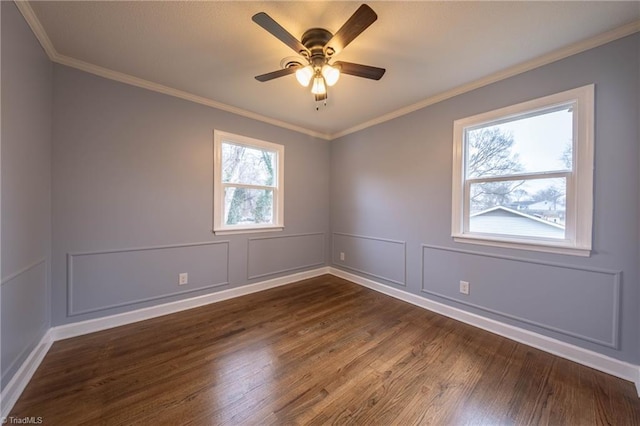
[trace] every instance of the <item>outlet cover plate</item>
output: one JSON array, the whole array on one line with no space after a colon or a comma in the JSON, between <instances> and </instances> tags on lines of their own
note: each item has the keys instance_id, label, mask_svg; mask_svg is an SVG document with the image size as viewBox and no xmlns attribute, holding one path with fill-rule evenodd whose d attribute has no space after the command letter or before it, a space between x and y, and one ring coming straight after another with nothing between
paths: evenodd
<instances>
[{"instance_id":1,"label":"outlet cover plate","mask_svg":"<svg viewBox=\"0 0 640 426\"><path fill-rule=\"evenodd\" d=\"M178 284L181 285L186 285L188 282L188 273L180 273L179 276Z\"/></svg>"}]
</instances>

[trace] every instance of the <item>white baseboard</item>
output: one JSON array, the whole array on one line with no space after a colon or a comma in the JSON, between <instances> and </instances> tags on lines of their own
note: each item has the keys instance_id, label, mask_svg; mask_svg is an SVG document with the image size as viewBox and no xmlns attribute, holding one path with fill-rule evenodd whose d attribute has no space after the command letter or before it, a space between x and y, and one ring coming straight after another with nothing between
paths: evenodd
<instances>
[{"instance_id":1,"label":"white baseboard","mask_svg":"<svg viewBox=\"0 0 640 426\"><path fill-rule=\"evenodd\" d=\"M633 382L640 397L640 366L635 365L542 335L475 314L410 293L380 283L330 266L329 273L395 298L425 309L527 345L612 375Z\"/></svg>"},{"instance_id":2,"label":"white baseboard","mask_svg":"<svg viewBox=\"0 0 640 426\"><path fill-rule=\"evenodd\" d=\"M53 343L51 328L44 335L40 341L25 360L6 386L2 391L0 395L0 419L5 419L9 414L14 405L24 390L47 353Z\"/></svg>"},{"instance_id":3,"label":"white baseboard","mask_svg":"<svg viewBox=\"0 0 640 426\"><path fill-rule=\"evenodd\" d=\"M172 302L150 307L113 315L54 327L51 329L53 340L56 341L99 331L145 320L230 299L273 288L329 273L328 266L316 269L297 273L235 288L220 291L213 293Z\"/></svg>"},{"instance_id":4,"label":"white baseboard","mask_svg":"<svg viewBox=\"0 0 640 426\"><path fill-rule=\"evenodd\" d=\"M0 396L0 419L7 417L11 410L50 348L55 341L70 338L140 321L181 311L273 288L329 273L329 267L322 267L252 284L195 297L105 317L58 326L49 329L21 366L2 392Z\"/></svg>"}]
</instances>

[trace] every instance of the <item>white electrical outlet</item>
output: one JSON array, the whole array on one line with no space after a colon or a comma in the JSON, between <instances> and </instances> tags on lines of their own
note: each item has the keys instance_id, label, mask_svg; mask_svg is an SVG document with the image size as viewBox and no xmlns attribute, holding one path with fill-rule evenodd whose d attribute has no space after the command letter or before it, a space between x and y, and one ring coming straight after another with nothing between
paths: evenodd
<instances>
[{"instance_id":1,"label":"white electrical outlet","mask_svg":"<svg viewBox=\"0 0 640 426\"><path fill-rule=\"evenodd\" d=\"M188 273L180 273L179 276L178 284L181 285L186 285L188 282Z\"/></svg>"},{"instance_id":2,"label":"white electrical outlet","mask_svg":"<svg viewBox=\"0 0 640 426\"><path fill-rule=\"evenodd\" d=\"M344 252L340 252L340 260L343 261L345 260L345 254Z\"/></svg>"},{"instance_id":3,"label":"white electrical outlet","mask_svg":"<svg viewBox=\"0 0 640 426\"><path fill-rule=\"evenodd\" d=\"M470 290L470 283L466 281L460 281L459 285L459 289L460 293L468 295Z\"/></svg>"}]
</instances>

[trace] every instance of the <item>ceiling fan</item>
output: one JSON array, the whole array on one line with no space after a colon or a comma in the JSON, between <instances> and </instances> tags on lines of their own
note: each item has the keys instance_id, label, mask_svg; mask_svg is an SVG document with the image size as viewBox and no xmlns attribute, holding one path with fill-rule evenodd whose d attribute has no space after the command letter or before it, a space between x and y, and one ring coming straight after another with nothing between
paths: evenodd
<instances>
[{"instance_id":1,"label":"ceiling fan","mask_svg":"<svg viewBox=\"0 0 640 426\"><path fill-rule=\"evenodd\" d=\"M337 81L341 73L374 80L379 80L385 73L385 69L361 64L339 61L329 64L330 60L341 51L377 19L376 13L367 5L363 3L335 34L323 28L312 28L304 32L300 41L293 36L266 13L260 12L253 16L252 20L296 52L302 57L282 60L282 69L254 77L259 81L264 82L295 73L298 82L307 88L311 83L311 91L317 101L327 101L327 86L333 86Z\"/></svg>"}]
</instances>

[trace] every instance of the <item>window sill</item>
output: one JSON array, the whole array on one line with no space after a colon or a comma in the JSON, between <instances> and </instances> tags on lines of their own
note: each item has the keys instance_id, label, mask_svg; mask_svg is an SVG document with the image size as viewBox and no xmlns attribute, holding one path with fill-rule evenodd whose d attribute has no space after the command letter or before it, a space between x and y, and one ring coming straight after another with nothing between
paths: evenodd
<instances>
[{"instance_id":1,"label":"window sill","mask_svg":"<svg viewBox=\"0 0 640 426\"><path fill-rule=\"evenodd\" d=\"M561 243L554 244L553 242L533 242L529 240L523 240L492 238L476 236L462 235L452 235L455 242L465 243L514 249L535 251L584 257L590 257L591 253L591 248L581 248L564 245Z\"/></svg>"},{"instance_id":2,"label":"window sill","mask_svg":"<svg viewBox=\"0 0 640 426\"><path fill-rule=\"evenodd\" d=\"M270 226L268 227L242 228L232 229L220 229L212 231L214 235L223 235L242 234L255 233L276 232L283 231L285 226Z\"/></svg>"}]
</instances>

